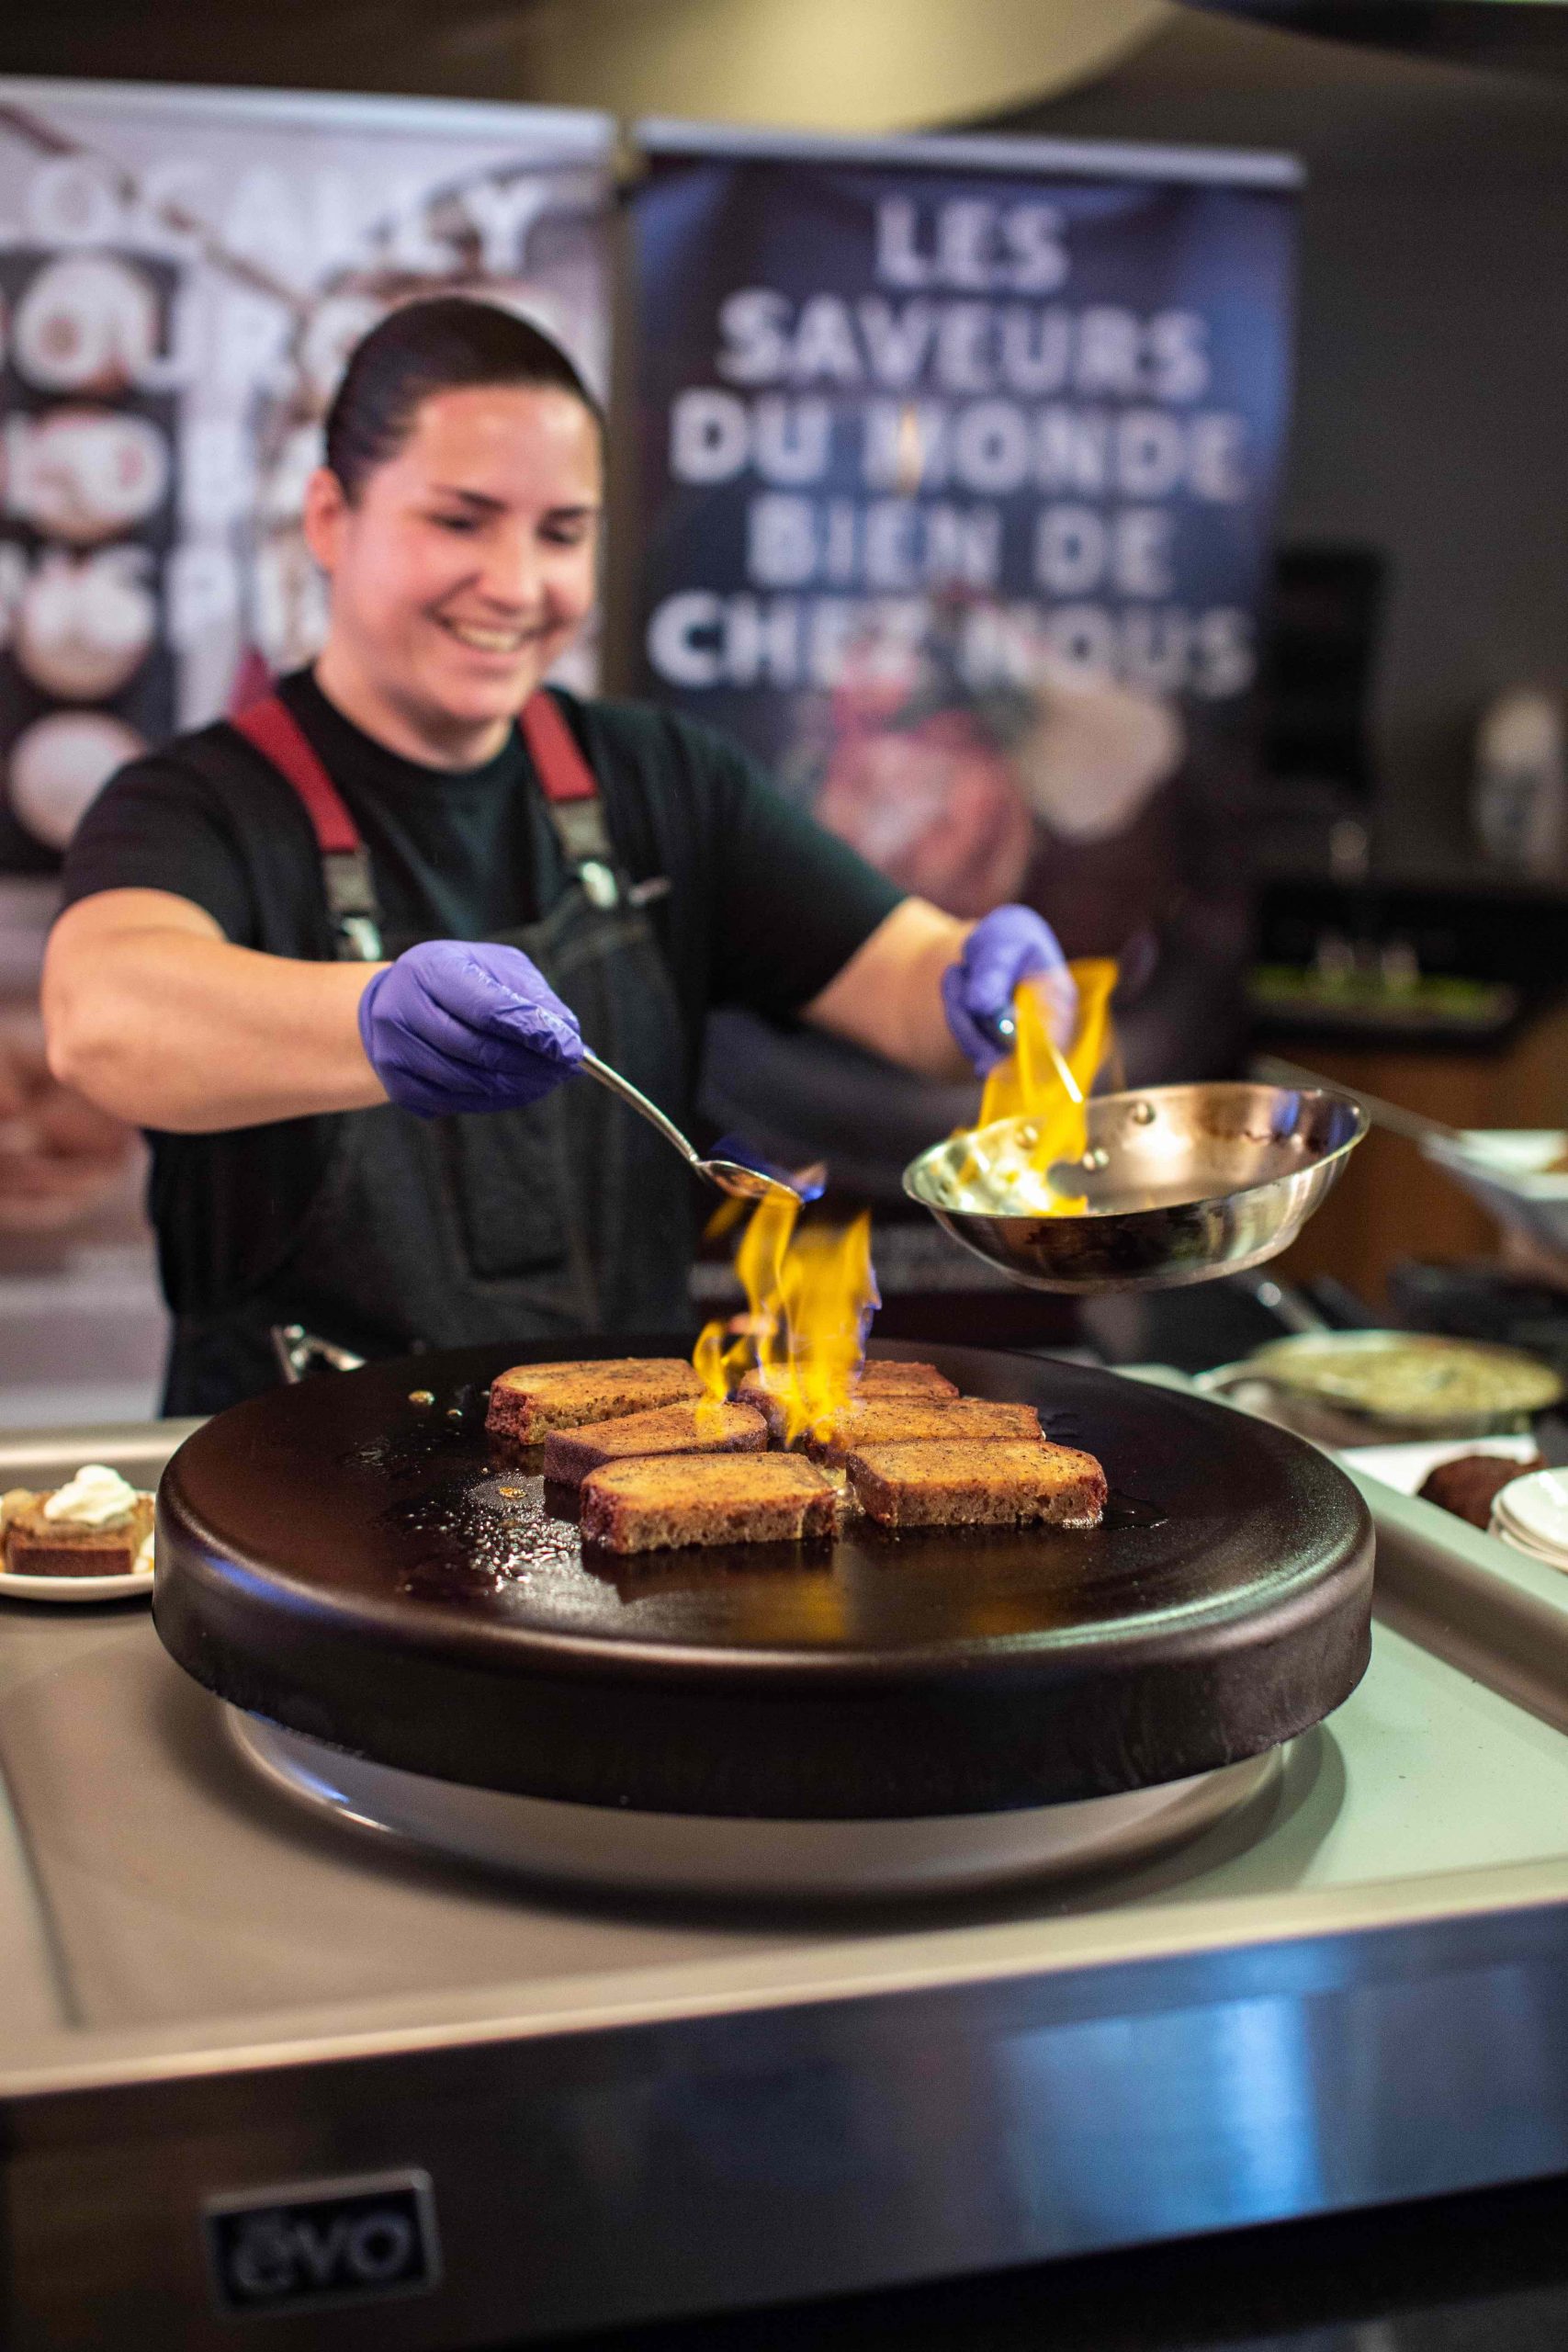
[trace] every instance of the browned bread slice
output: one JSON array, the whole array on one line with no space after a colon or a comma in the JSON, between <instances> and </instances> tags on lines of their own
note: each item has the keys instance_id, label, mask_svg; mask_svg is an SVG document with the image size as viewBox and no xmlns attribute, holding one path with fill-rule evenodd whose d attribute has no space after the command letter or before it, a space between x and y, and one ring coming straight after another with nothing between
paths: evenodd
<instances>
[{"instance_id":1,"label":"browned bread slice","mask_svg":"<svg viewBox=\"0 0 1568 2352\"><path fill-rule=\"evenodd\" d=\"M135 1506L124 1521L96 1529L45 1518L43 1510L51 1493L41 1491L24 1499L17 1489L7 1494L4 1542L6 1569L8 1573L66 1577L98 1577L130 1573L153 1523L153 1497L138 1494Z\"/></svg>"},{"instance_id":2,"label":"browned bread slice","mask_svg":"<svg viewBox=\"0 0 1568 2352\"><path fill-rule=\"evenodd\" d=\"M764 1451L769 1433L762 1415L745 1406L704 1401L669 1406L575 1429L550 1432L545 1439L543 1470L547 1479L576 1486L593 1469L612 1461L690 1453Z\"/></svg>"},{"instance_id":3,"label":"browned bread slice","mask_svg":"<svg viewBox=\"0 0 1568 2352\"><path fill-rule=\"evenodd\" d=\"M611 1464L592 1471L581 1483L581 1527L585 1538L623 1553L666 1547L795 1540L834 1532L838 1498L829 1479L795 1455L765 1453L647 1458Z\"/></svg>"},{"instance_id":4,"label":"browned bread slice","mask_svg":"<svg viewBox=\"0 0 1568 2352\"><path fill-rule=\"evenodd\" d=\"M806 1450L816 1461L842 1464L852 1451L863 1451L869 1445L905 1443L939 1439L1008 1440L1042 1440L1037 1409L1029 1404L960 1397L947 1399L915 1396L869 1399L846 1406L805 1439Z\"/></svg>"},{"instance_id":5,"label":"browned bread slice","mask_svg":"<svg viewBox=\"0 0 1568 2352\"><path fill-rule=\"evenodd\" d=\"M486 1427L531 1444L549 1430L598 1422L702 1396L703 1384L692 1365L679 1359L632 1358L570 1361L520 1365L498 1374L491 1386Z\"/></svg>"},{"instance_id":6,"label":"browned bread slice","mask_svg":"<svg viewBox=\"0 0 1568 2352\"><path fill-rule=\"evenodd\" d=\"M954 1398L960 1394L955 1385L932 1365L922 1362L879 1359L866 1359L855 1392L862 1398L893 1396L921 1395L930 1396Z\"/></svg>"},{"instance_id":7,"label":"browned bread slice","mask_svg":"<svg viewBox=\"0 0 1568 2352\"><path fill-rule=\"evenodd\" d=\"M1105 1505L1108 1486L1100 1464L1090 1454L1034 1441L939 1440L871 1446L850 1453L847 1465L851 1484L863 1510L879 1523L893 1527L1043 1521L1078 1529L1098 1525Z\"/></svg>"},{"instance_id":8,"label":"browned bread slice","mask_svg":"<svg viewBox=\"0 0 1568 2352\"><path fill-rule=\"evenodd\" d=\"M785 1406L780 1374L757 1367L746 1374L734 1390L732 1401L761 1414L771 1436L782 1443L785 1428Z\"/></svg>"},{"instance_id":9,"label":"browned bread slice","mask_svg":"<svg viewBox=\"0 0 1568 2352\"><path fill-rule=\"evenodd\" d=\"M886 1397L957 1398L957 1387L929 1364L867 1360L853 1385L852 1395L856 1401ZM785 1410L781 1391L787 1384L787 1374L761 1367L747 1374L734 1391L734 1400L761 1411L775 1440L783 1440L785 1422Z\"/></svg>"}]
</instances>

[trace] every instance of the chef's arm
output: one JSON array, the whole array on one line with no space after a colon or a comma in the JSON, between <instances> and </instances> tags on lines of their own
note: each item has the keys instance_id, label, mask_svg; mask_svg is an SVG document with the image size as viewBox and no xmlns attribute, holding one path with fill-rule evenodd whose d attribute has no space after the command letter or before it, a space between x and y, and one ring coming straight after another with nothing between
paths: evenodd
<instances>
[{"instance_id":1,"label":"chef's arm","mask_svg":"<svg viewBox=\"0 0 1568 2352\"><path fill-rule=\"evenodd\" d=\"M51 935L43 976L42 1001L51 1071L101 1108L136 1125L196 1134L373 1105L387 1098L360 1043L357 1003L374 966L291 960L230 944L208 911L176 894L120 888L81 899L62 912Z\"/></svg>"},{"instance_id":2,"label":"chef's arm","mask_svg":"<svg viewBox=\"0 0 1568 2352\"><path fill-rule=\"evenodd\" d=\"M900 902L803 1012L803 1019L925 1077L957 1078L966 1074L969 1066L949 1026L941 991L942 974L961 956L973 925L948 915L922 899L909 897Z\"/></svg>"},{"instance_id":3,"label":"chef's arm","mask_svg":"<svg viewBox=\"0 0 1568 2352\"><path fill-rule=\"evenodd\" d=\"M1001 905L971 925L912 897L897 906L805 1011L805 1018L923 1076L941 1079L989 1071L1003 1057L996 1024L1013 1004L1021 984L1040 989L1058 1046L1071 1042L1077 1021L1077 989L1058 940L1040 914L1022 905Z\"/></svg>"}]
</instances>

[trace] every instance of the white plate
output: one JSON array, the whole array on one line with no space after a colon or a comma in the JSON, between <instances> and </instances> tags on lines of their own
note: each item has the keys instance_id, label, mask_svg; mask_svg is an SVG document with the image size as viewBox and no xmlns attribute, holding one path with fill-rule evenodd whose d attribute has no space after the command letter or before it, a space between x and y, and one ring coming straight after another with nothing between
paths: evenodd
<instances>
[{"instance_id":1,"label":"white plate","mask_svg":"<svg viewBox=\"0 0 1568 2352\"><path fill-rule=\"evenodd\" d=\"M153 1582L152 1572L139 1571L96 1577L38 1575L0 1571L0 1598L13 1598L56 1603L84 1603L142 1595L151 1598Z\"/></svg>"},{"instance_id":2,"label":"white plate","mask_svg":"<svg viewBox=\"0 0 1568 2352\"><path fill-rule=\"evenodd\" d=\"M1546 1469L1520 1477L1500 1490L1494 1502L1494 1514L1499 1522L1534 1549L1568 1560L1568 1480L1561 1471Z\"/></svg>"},{"instance_id":3,"label":"white plate","mask_svg":"<svg viewBox=\"0 0 1568 2352\"><path fill-rule=\"evenodd\" d=\"M1492 1538L1515 1552L1568 1575L1568 1560L1559 1554L1549 1553L1531 1544L1514 1532L1494 1514L1487 1532Z\"/></svg>"}]
</instances>

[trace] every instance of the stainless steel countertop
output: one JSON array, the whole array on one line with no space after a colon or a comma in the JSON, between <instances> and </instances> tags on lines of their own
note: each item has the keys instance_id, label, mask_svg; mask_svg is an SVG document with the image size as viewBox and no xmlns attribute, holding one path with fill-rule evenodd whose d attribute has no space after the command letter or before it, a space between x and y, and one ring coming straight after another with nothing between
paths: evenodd
<instances>
[{"instance_id":1,"label":"stainless steel countertop","mask_svg":"<svg viewBox=\"0 0 1568 2352\"><path fill-rule=\"evenodd\" d=\"M877 2282L1518 2177L1568 2164L1568 1582L1418 1503L1368 1487L1379 1521L1381 1616L1366 1680L1247 1809L1163 1860L1116 1874L904 1911L765 1914L553 1894L325 1825L255 1781L231 1747L217 1707L163 1656L143 1603L73 1609L0 1604L0 2061L17 2271L43 2321L17 2343L65 2344L81 2309L82 2233L113 2182L118 2219L99 2260L102 2308L134 2313L141 2263L176 2282L182 2345L228 2340L205 2311L192 2218L205 2195L412 2154L430 2163L448 2238L470 2245L463 2288L314 2332L297 2319L278 2342L419 2346ZM507 2237L516 2197L558 2193L552 2243ZM782 2197L797 2215L786 2254L740 2223ZM734 2205L718 2249L677 2218L716 2193Z\"/></svg>"}]
</instances>

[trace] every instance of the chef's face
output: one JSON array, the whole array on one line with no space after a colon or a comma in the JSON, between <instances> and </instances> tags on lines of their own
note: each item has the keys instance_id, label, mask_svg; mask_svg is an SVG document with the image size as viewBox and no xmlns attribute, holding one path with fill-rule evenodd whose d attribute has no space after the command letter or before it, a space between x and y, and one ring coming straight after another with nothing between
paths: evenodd
<instances>
[{"instance_id":1,"label":"chef's face","mask_svg":"<svg viewBox=\"0 0 1568 2352\"><path fill-rule=\"evenodd\" d=\"M312 477L306 501L306 539L331 581L331 630L326 662L340 678L351 667L362 702L379 703L423 741L467 759L499 749L516 712L571 639L592 605L602 490L599 425L583 403L561 390L500 385L445 390L423 401L400 447L361 480L353 501L325 468Z\"/></svg>"}]
</instances>

